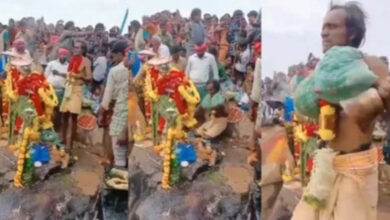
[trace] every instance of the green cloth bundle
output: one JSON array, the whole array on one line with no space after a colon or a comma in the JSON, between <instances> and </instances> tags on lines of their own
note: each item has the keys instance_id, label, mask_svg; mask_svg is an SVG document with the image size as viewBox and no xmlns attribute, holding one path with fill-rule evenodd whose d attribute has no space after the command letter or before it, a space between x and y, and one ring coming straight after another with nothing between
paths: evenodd
<instances>
[{"instance_id":1,"label":"green cloth bundle","mask_svg":"<svg viewBox=\"0 0 390 220\"><path fill-rule=\"evenodd\" d=\"M374 85L377 79L376 75L368 67L364 60L364 56L357 48L343 46L345 47L336 46L331 48L325 55L325 56L318 64L315 73L315 89L320 98L332 103L336 104L343 100L349 99L356 96L365 91Z\"/></svg>"},{"instance_id":2,"label":"green cloth bundle","mask_svg":"<svg viewBox=\"0 0 390 220\"><path fill-rule=\"evenodd\" d=\"M335 46L328 50L323 59L318 63L314 74L301 82L297 88L294 97L294 103L298 112L310 118L317 119L319 114L319 105L318 101L322 99L330 103L337 104L341 101L349 99L354 97L365 91L374 85L377 79L376 75L368 67L364 60L364 56L358 49L347 46Z\"/></svg>"},{"instance_id":3,"label":"green cloth bundle","mask_svg":"<svg viewBox=\"0 0 390 220\"><path fill-rule=\"evenodd\" d=\"M296 89L296 90L294 94L294 105L297 111L301 114L306 116L310 118L317 119L317 118L319 114L319 100L317 95L314 90L315 80L315 79L314 75L312 75L303 80Z\"/></svg>"}]
</instances>

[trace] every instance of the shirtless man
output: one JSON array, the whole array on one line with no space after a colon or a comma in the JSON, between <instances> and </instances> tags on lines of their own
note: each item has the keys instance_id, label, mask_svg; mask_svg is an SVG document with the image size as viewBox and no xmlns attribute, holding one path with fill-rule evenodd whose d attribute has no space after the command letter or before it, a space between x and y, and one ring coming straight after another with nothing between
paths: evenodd
<instances>
[{"instance_id":1,"label":"shirtless man","mask_svg":"<svg viewBox=\"0 0 390 220\"><path fill-rule=\"evenodd\" d=\"M354 102L350 103L353 107L353 113L347 112L345 106L340 108L337 116L338 118L335 131L337 137L328 144L332 149L339 152L338 156L332 161L337 174L336 178L324 209L317 211L302 200L295 209L292 220L305 219L315 219L340 220L344 219L365 220L377 219L378 185L378 171L377 167L376 150L371 147L372 135L376 117L380 115L388 106L390 95L390 84L386 67L380 59L372 56L365 55L365 61L369 67L378 76L378 81L374 92L369 95L360 95ZM365 36L366 28L365 15L361 8L354 3L348 3L344 5L332 5L324 20L321 34L324 53L334 46L351 46L356 48L360 47ZM337 166L341 164L342 168Z\"/></svg>"}]
</instances>

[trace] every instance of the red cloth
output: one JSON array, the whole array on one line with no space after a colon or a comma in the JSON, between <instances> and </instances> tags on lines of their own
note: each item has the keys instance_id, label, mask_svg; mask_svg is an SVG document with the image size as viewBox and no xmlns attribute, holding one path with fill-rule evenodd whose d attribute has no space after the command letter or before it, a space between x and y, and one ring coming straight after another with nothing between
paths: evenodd
<instances>
[{"instance_id":1,"label":"red cloth","mask_svg":"<svg viewBox=\"0 0 390 220\"><path fill-rule=\"evenodd\" d=\"M313 167L313 158L312 157L308 157L307 164L307 171L310 172L311 172L311 171Z\"/></svg>"},{"instance_id":2,"label":"red cloth","mask_svg":"<svg viewBox=\"0 0 390 220\"><path fill-rule=\"evenodd\" d=\"M58 35L54 34L50 36L50 42L51 44L55 44L59 43L60 37Z\"/></svg>"},{"instance_id":3,"label":"red cloth","mask_svg":"<svg viewBox=\"0 0 390 220\"><path fill-rule=\"evenodd\" d=\"M159 118L158 125L158 132L161 133L163 132L166 122L167 121L163 118Z\"/></svg>"},{"instance_id":4,"label":"red cloth","mask_svg":"<svg viewBox=\"0 0 390 220\"><path fill-rule=\"evenodd\" d=\"M261 52L262 46L261 42L258 42L254 44L254 51L260 53Z\"/></svg>"},{"instance_id":5,"label":"red cloth","mask_svg":"<svg viewBox=\"0 0 390 220\"><path fill-rule=\"evenodd\" d=\"M177 107L180 114L184 114L186 112L187 108L187 104L182 98L178 91L178 87L184 83L184 79L185 75L183 72L177 71L170 71L168 74L164 75L158 80L156 85L157 87L157 91L159 95L169 95L174 101Z\"/></svg>"},{"instance_id":6,"label":"red cloth","mask_svg":"<svg viewBox=\"0 0 390 220\"><path fill-rule=\"evenodd\" d=\"M316 124L312 123L308 123L304 125L304 128L306 132L306 134L308 137L312 137L314 136L316 131L317 131L318 127Z\"/></svg>"},{"instance_id":7,"label":"red cloth","mask_svg":"<svg viewBox=\"0 0 390 220\"><path fill-rule=\"evenodd\" d=\"M68 50L64 48L60 48L58 52L58 55L68 55L69 54L69 50Z\"/></svg>"},{"instance_id":8,"label":"red cloth","mask_svg":"<svg viewBox=\"0 0 390 220\"><path fill-rule=\"evenodd\" d=\"M75 74L79 74L80 72L80 67L82 63L83 59L82 55L75 55L71 57L68 68L68 72L71 72Z\"/></svg>"},{"instance_id":9,"label":"red cloth","mask_svg":"<svg viewBox=\"0 0 390 220\"><path fill-rule=\"evenodd\" d=\"M28 95L33 103L37 113L39 117L40 116L44 114L44 108L43 103L38 94L38 90L41 88L46 88L48 87L44 85L45 79L45 77L41 74L36 73L32 73L29 75L17 81L18 94L21 95Z\"/></svg>"},{"instance_id":10,"label":"red cloth","mask_svg":"<svg viewBox=\"0 0 390 220\"><path fill-rule=\"evenodd\" d=\"M22 127L23 123L23 119L21 117L17 117L15 121L14 134L18 134L18 133Z\"/></svg>"}]
</instances>

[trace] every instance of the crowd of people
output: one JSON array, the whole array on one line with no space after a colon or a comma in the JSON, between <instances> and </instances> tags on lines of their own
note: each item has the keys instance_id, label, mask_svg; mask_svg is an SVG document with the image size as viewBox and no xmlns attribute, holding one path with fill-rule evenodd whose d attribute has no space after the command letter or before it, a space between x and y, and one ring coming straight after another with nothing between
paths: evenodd
<instances>
[{"instance_id":1,"label":"crowd of people","mask_svg":"<svg viewBox=\"0 0 390 220\"><path fill-rule=\"evenodd\" d=\"M131 21L126 31L116 26L107 29L103 23L99 23L94 26L79 27L72 21L59 20L55 24L45 22L44 18L36 19L29 17L18 20L10 19L8 24L0 24L0 52L1 56L0 71L3 78L6 64L10 60L19 61L20 65L32 72L43 73L55 90L60 103L56 110L53 120L57 131L61 134L62 138L70 154L77 134L77 122L80 116L87 112L95 116L99 125L104 128L103 143L105 149L103 163L113 163L118 167L126 167L128 137L127 116L127 99L130 85L143 77L145 62L152 57L167 58L171 67L185 72L188 78L195 84L202 99L198 112L206 110L224 111L220 106L226 104L228 100L235 100L243 110L255 112L260 96L255 94L260 84L261 24L259 11L251 11L245 15L243 11L238 10L220 17L206 13L202 14L201 9L193 9L189 18L183 17L179 11L171 12L167 10L143 17L141 22L136 20Z\"/></svg>"}]
</instances>

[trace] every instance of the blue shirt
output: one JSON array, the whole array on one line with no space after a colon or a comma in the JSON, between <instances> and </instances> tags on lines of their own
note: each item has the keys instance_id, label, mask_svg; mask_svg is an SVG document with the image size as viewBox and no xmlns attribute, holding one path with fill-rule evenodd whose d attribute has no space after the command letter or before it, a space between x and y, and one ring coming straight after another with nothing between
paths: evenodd
<instances>
[{"instance_id":1,"label":"blue shirt","mask_svg":"<svg viewBox=\"0 0 390 220\"><path fill-rule=\"evenodd\" d=\"M5 33L4 31L3 37L4 41L9 41L10 40L10 36L7 30Z\"/></svg>"},{"instance_id":2,"label":"blue shirt","mask_svg":"<svg viewBox=\"0 0 390 220\"><path fill-rule=\"evenodd\" d=\"M7 64L7 56L3 55L0 55L0 76L2 76L4 74L5 68Z\"/></svg>"},{"instance_id":3,"label":"blue shirt","mask_svg":"<svg viewBox=\"0 0 390 220\"><path fill-rule=\"evenodd\" d=\"M132 76L135 77L139 71L141 67L141 62L140 60L137 52L135 52L134 58L134 62L131 68L130 69L132 73ZM129 52L128 55L128 60L130 60L132 58L133 54L133 52Z\"/></svg>"}]
</instances>

